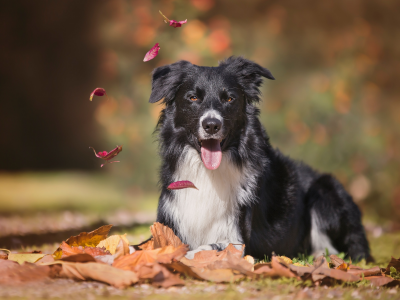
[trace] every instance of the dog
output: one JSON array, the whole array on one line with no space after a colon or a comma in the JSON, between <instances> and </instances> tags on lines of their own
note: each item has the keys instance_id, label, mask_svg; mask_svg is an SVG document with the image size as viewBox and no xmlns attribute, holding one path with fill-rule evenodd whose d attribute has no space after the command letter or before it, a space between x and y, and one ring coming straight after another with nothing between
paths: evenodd
<instances>
[{"instance_id":1,"label":"dog","mask_svg":"<svg viewBox=\"0 0 400 300\"><path fill-rule=\"evenodd\" d=\"M272 252L294 258L301 253L319 255L327 250L332 254L343 252L353 259L369 258L369 246L361 220L361 212L344 188L332 175L320 173L305 164L291 159L272 147L267 134L258 118L260 111L256 106L260 101L262 78L275 79L269 70L243 57L230 57L215 67L197 66L185 60L156 68L152 74L152 88L149 103L161 101L166 105L160 115L155 131L159 141L159 151L162 162L160 173L161 193L158 206L157 221L171 228L180 239L190 247L187 258L192 258L197 251L215 249L219 251L231 244L238 245L245 244L245 254L260 259L271 256ZM188 179L199 189L167 190L169 183Z\"/></svg>"}]
</instances>

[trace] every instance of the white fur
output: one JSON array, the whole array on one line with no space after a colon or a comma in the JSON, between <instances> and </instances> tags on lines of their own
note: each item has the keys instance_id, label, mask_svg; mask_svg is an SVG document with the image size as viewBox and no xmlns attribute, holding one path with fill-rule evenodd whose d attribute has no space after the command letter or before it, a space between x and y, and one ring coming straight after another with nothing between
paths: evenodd
<instances>
[{"instance_id":1,"label":"white fur","mask_svg":"<svg viewBox=\"0 0 400 300\"><path fill-rule=\"evenodd\" d=\"M201 140L213 138L216 139L222 139L223 135L222 134L222 130L218 131L216 134L212 135L208 134L204 129L202 125L203 120L207 118L214 118L219 120L222 124L223 126L223 119L221 115L220 115L218 111L212 109L207 111L200 117L199 124L199 136Z\"/></svg>"},{"instance_id":2,"label":"white fur","mask_svg":"<svg viewBox=\"0 0 400 300\"><path fill-rule=\"evenodd\" d=\"M190 147L186 147L177 171L174 175L174 181L183 180L188 180L194 183L198 190L192 189L191 188L174 191L173 199L168 199L165 203L164 211L166 212L176 225L182 237L184 243L188 243L191 249L195 249L201 245L216 243L220 242L243 243L239 228L238 219L238 214L239 204L245 204L255 200L251 193L251 187L255 186L255 180L244 166L241 172L232 162L228 153L223 153L221 163L218 169L214 170L209 170L204 166L199 153L194 149ZM241 185L246 186L244 190Z\"/></svg>"},{"instance_id":3,"label":"white fur","mask_svg":"<svg viewBox=\"0 0 400 300\"><path fill-rule=\"evenodd\" d=\"M326 249L328 249L329 253L332 254L337 254L338 252L333 246L329 238L326 233L322 230L320 225L321 223L320 216L316 213L314 209L312 209L311 212L311 236L312 254L315 256L319 256L325 253Z\"/></svg>"}]
</instances>

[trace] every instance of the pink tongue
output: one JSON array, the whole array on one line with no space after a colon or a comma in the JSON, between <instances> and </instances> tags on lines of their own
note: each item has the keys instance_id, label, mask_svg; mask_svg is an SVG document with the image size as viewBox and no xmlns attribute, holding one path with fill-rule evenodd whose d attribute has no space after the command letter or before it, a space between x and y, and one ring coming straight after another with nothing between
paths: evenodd
<instances>
[{"instance_id":1,"label":"pink tongue","mask_svg":"<svg viewBox=\"0 0 400 300\"><path fill-rule=\"evenodd\" d=\"M214 170L218 168L221 162L222 156L222 154L219 140L213 139L209 139L207 140L203 140L202 142L201 151L201 155L203 163L207 169Z\"/></svg>"}]
</instances>

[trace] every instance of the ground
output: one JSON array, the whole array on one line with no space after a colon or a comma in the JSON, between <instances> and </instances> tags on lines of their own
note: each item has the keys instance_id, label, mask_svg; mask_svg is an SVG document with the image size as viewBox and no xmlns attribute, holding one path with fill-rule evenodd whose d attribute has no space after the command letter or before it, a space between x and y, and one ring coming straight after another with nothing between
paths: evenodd
<instances>
[{"instance_id":1,"label":"ground","mask_svg":"<svg viewBox=\"0 0 400 300\"><path fill-rule=\"evenodd\" d=\"M48 253L53 252L61 241L82 231L88 231L104 224L116 224L111 233L127 233L129 241L134 244L146 239L150 234L149 225L155 220L156 194L141 194L133 204L124 198L129 196L117 194L118 186L112 184L105 187L106 177L95 180L90 176L80 175L77 180L75 174L65 175L58 175L58 180L54 181L54 176L39 178L29 175L21 177L7 177L8 182L0 181L0 197L8 200L0 202L0 209L3 213L0 219L0 247L5 247L20 251L38 249ZM366 282L353 285L339 285L332 287L307 287L294 280L284 279L275 280L269 279L223 284L187 280L185 286L166 289L155 288L147 283L124 290L120 290L101 283L93 282L75 282L71 280L59 279L40 283L29 284L22 286L0 286L0 299L40 299L59 298L72 299L131 299L135 298L160 299L262 299L266 298L276 300L283 299L400 299L400 288L373 288ZM391 256L400 257L400 232L392 230L388 224L375 224L368 221L368 216L364 218L373 256L376 260L375 264L385 268ZM32 201L24 201L24 210L20 209L17 199L22 197ZM97 201L96 196L100 198L115 197L114 201ZM37 192L37 188L28 189L38 185L47 192ZM54 184L58 185L54 191ZM23 190L24 185L28 188Z\"/></svg>"}]
</instances>

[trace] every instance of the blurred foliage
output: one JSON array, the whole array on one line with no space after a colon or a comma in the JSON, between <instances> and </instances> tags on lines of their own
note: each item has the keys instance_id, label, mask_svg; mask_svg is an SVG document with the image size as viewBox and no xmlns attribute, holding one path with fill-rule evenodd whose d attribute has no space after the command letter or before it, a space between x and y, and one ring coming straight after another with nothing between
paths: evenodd
<instances>
[{"instance_id":1,"label":"blurred foliage","mask_svg":"<svg viewBox=\"0 0 400 300\"><path fill-rule=\"evenodd\" d=\"M400 178L400 122L399 85L394 81L400 74L399 62L400 40L395 38L400 32L397 15L400 3L395 1L332 1L328 2L302 1L264 1L254 0L245 2L235 1L192 0L188 1L110 1L103 7L105 20L101 28L104 45L101 67L112 101L98 100L95 118L104 129L111 144L123 143L126 150L124 163L111 171L125 178L132 175L134 182L144 188L154 188L157 180L156 172L159 162L151 134L162 106L147 104L151 88L151 71L155 67L185 59L195 64L214 66L222 59L231 55L242 55L270 69L278 80L264 83L261 119L271 137L272 144L294 158L303 160L319 170L335 174L347 187L362 208L381 218L394 218L400 215L400 190L397 186ZM188 19L188 23L177 29L166 26L158 13L159 9L171 19L180 20ZM157 41L161 47L158 57L147 63L142 63L142 57Z\"/></svg>"},{"instance_id":2,"label":"blurred foliage","mask_svg":"<svg viewBox=\"0 0 400 300\"><path fill-rule=\"evenodd\" d=\"M71 163L71 152L76 161L89 161L92 168L101 164L90 151L78 150L93 146L99 151L109 150L123 143L123 150L118 157L122 162L102 168L123 184L136 186L136 191L155 191L157 182L158 159L156 137L152 135L162 105L148 104L151 87L151 71L156 67L183 59L199 65L217 66L218 61L232 55L242 55L270 69L277 80L265 82L263 89L263 101L260 105L262 121L270 135L272 144L293 158L302 160L319 170L332 173L346 186L364 212L378 220L387 219L398 220L400 216L400 125L399 79L400 67L400 30L398 14L400 2L392 0L282 1L249 0L245 2L236 0L206 0L174 1L115 0L102 2L88 1L79 13L56 2L34 2L37 8L52 7L60 18L81 20L76 27L71 20L54 27L62 29L69 46L55 61L62 59L65 65L84 68L86 76L71 72L65 75L77 79L68 81L69 97L60 98L61 110L70 117L58 120L44 105L32 108L30 114L43 110L44 123L55 132L62 129L53 125L56 120L71 128L58 137L53 133L50 140L43 134L43 141L49 150L53 142L64 149L63 155L52 157L52 166L60 166L55 162L64 160L78 168L78 164ZM157 41L162 49L156 58L146 63L142 61L145 54ZM89 93L97 86L106 88L109 99L97 97L89 104ZM169 19L189 21L180 28L173 28L166 25L159 13L160 9ZM67 54L79 52L79 48L72 49L74 33L89 62ZM78 8L81 1L70 1L69 6ZM25 139L20 131L15 136L18 142ZM44 161L40 153L30 159ZM60 91L52 89L53 96ZM14 111L15 118L19 117L18 111ZM35 18L26 13L25 18ZM66 106L73 99L73 106ZM80 81L79 91L75 86ZM58 100L53 97L48 102Z\"/></svg>"}]
</instances>

